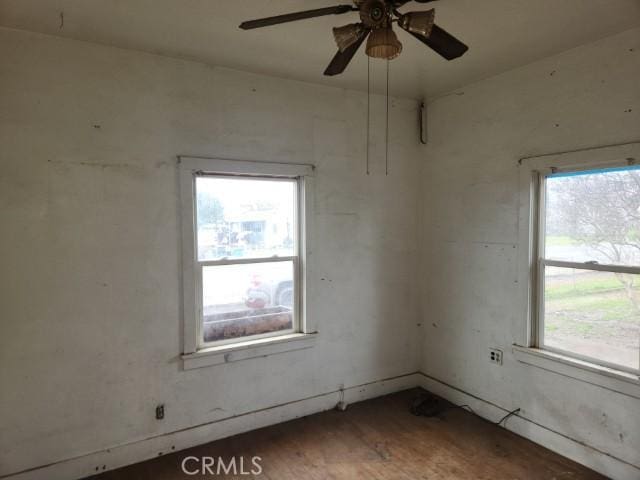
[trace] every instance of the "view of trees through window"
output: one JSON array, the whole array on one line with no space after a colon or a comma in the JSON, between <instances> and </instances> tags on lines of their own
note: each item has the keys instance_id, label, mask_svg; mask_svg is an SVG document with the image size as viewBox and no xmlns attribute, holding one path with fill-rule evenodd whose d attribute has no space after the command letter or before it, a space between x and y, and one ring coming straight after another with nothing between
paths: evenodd
<instances>
[{"instance_id":1,"label":"view of trees through window","mask_svg":"<svg viewBox=\"0 0 640 480\"><path fill-rule=\"evenodd\" d=\"M554 175L546 179L546 224L544 244L544 258L557 261L633 267L640 267L640 169L628 168ZM633 369L640 369L640 276L633 272L605 271L563 267L557 265L545 267L544 312L544 345Z\"/></svg>"}]
</instances>

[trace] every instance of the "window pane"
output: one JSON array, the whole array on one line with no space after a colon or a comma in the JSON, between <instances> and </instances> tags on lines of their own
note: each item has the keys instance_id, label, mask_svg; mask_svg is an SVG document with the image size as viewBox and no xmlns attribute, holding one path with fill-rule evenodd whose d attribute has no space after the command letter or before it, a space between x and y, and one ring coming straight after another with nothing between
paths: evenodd
<instances>
[{"instance_id":1,"label":"window pane","mask_svg":"<svg viewBox=\"0 0 640 480\"><path fill-rule=\"evenodd\" d=\"M546 227L545 258L579 262L596 261L602 264L633 265L640 265L640 169L631 167L623 169L612 169L601 171L582 172L574 174L560 174L549 177L546 182Z\"/></svg>"},{"instance_id":2,"label":"window pane","mask_svg":"<svg viewBox=\"0 0 640 480\"><path fill-rule=\"evenodd\" d=\"M261 258L275 256L293 256L295 251L296 223L296 182L292 180L272 180L245 178L232 178L209 176L196 177L196 200L198 240L198 259L202 261L225 258Z\"/></svg>"},{"instance_id":3,"label":"window pane","mask_svg":"<svg viewBox=\"0 0 640 480\"><path fill-rule=\"evenodd\" d=\"M620 274L553 267L547 267L545 270L544 345L611 363L635 369L640 368L640 275Z\"/></svg>"},{"instance_id":4,"label":"window pane","mask_svg":"<svg viewBox=\"0 0 640 480\"><path fill-rule=\"evenodd\" d=\"M292 261L252 264L213 266L203 267L203 337L205 342L211 342L274 332L293 328L294 285L293 274L294 265Z\"/></svg>"}]
</instances>

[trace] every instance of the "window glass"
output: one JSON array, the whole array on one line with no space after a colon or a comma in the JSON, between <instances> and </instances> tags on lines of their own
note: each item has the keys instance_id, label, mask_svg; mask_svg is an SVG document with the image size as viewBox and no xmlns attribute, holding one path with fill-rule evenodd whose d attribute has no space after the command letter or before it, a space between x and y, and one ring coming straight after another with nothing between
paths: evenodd
<instances>
[{"instance_id":1,"label":"window glass","mask_svg":"<svg viewBox=\"0 0 640 480\"><path fill-rule=\"evenodd\" d=\"M298 277L297 227L297 180L247 176L236 177L204 175L195 177L196 194L197 261L201 275L201 342L206 344L214 342L228 342L245 337L268 336L293 332L296 328L296 296Z\"/></svg>"},{"instance_id":2,"label":"window glass","mask_svg":"<svg viewBox=\"0 0 640 480\"><path fill-rule=\"evenodd\" d=\"M296 180L237 178L210 176L198 176L196 181L197 243L198 257L199 261L230 259L263 258L277 256L294 257L296 236Z\"/></svg>"},{"instance_id":3,"label":"window glass","mask_svg":"<svg viewBox=\"0 0 640 480\"><path fill-rule=\"evenodd\" d=\"M640 206L640 169L633 167L555 174L547 177L544 185L545 235L542 247L542 258L544 281L542 331L542 345L601 363L636 370L640 369L640 274Z\"/></svg>"},{"instance_id":4,"label":"window glass","mask_svg":"<svg viewBox=\"0 0 640 480\"><path fill-rule=\"evenodd\" d=\"M546 346L634 369L640 368L640 275L554 267L546 267L545 272L544 307L544 342Z\"/></svg>"},{"instance_id":5,"label":"window glass","mask_svg":"<svg viewBox=\"0 0 640 480\"><path fill-rule=\"evenodd\" d=\"M624 168L553 175L546 180L546 219L545 258L576 262L597 262L603 264L640 266L640 168Z\"/></svg>"},{"instance_id":6,"label":"window glass","mask_svg":"<svg viewBox=\"0 0 640 480\"><path fill-rule=\"evenodd\" d=\"M293 328L294 316L294 263L290 261L225 265L203 266L202 296L203 300L203 341L211 342L289 330Z\"/></svg>"}]
</instances>

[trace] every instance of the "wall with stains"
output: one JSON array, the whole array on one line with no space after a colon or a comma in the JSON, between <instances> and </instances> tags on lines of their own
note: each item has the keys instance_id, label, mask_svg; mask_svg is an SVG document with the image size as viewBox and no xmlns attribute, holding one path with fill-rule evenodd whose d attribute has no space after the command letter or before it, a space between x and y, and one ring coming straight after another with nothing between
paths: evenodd
<instances>
[{"instance_id":1,"label":"wall with stains","mask_svg":"<svg viewBox=\"0 0 640 480\"><path fill-rule=\"evenodd\" d=\"M640 29L634 29L465 87L431 102L428 107L429 145L425 148L424 189L424 347L422 369L427 375L509 410L520 407L524 417L640 468L640 400L517 362L510 346L521 339L526 324L518 284L518 256L525 254L518 243L518 159L527 156L640 140ZM504 350L504 366L490 364L488 350L492 347Z\"/></svg>"},{"instance_id":2,"label":"wall with stains","mask_svg":"<svg viewBox=\"0 0 640 480\"><path fill-rule=\"evenodd\" d=\"M419 362L419 290L415 267L419 253L420 167L416 102L394 98L391 111L390 176L384 174L384 97L372 97L371 175L365 175L366 94L215 68L196 63L0 28L0 299L0 476L291 401L415 372ZM251 160L316 164L314 238L315 274L309 279L310 309L319 326L319 342L311 349L190 371L181 370L181 285L176 156L180 154ZM156 403L166 404L166 418L160 422L153 417Z\"/></svg>"}]
</instances>

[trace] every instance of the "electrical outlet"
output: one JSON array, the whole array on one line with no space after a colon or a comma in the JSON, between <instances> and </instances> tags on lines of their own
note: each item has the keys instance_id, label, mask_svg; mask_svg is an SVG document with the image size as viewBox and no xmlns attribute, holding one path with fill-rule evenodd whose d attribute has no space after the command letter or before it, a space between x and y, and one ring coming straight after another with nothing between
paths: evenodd
<instances>
[{"instance_id":1,"label":"electrical outlet","mask_svg":"<svg viewBox=\"0 0 640 480\"><path fill-rule=\"evenodd\" d=\"M502 365L503 353L501 350L497 349L490 349L490 361L498 365Z\"/></svg>"},{"instance_id":2,"label":"electrical outlet","mask_svg":"<svg viewBox=\"0 0 640 480\"><path fill-rule=\"evenodd\" d=\"M164 419L165 412L164 409L164 404L163 404L156 406L155 416L156 414L156 419L159 420Z\"/></svg>"}]
</instances>

